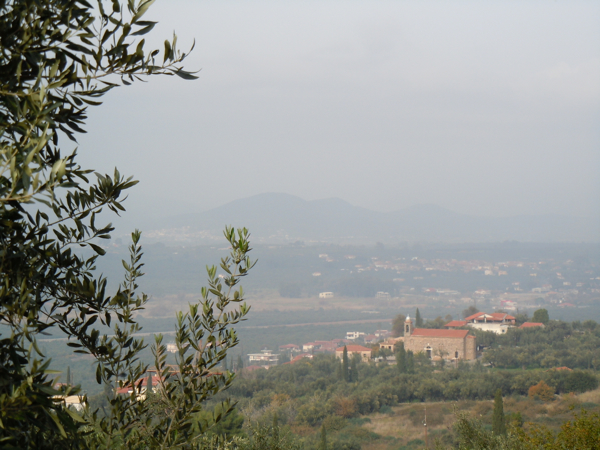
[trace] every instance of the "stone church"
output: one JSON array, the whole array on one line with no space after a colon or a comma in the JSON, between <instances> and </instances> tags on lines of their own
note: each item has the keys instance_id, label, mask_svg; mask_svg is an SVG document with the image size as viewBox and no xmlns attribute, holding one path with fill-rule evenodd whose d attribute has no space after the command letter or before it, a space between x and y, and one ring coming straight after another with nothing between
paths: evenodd
<instances>
[{"instance_id":1,"label":"stone church","mask_svg":"<svg viewBox=\"0 0 600 450\"><path fill-rule=\"evenodd\" d=\"M437 329L413 328L413 324L408 315L404 325L404 348L415 353L423 352L431 359L464 360L476 360L476 341L475 337L470 335L468 330L447 330Z\"/></svg>"}]
</instances>

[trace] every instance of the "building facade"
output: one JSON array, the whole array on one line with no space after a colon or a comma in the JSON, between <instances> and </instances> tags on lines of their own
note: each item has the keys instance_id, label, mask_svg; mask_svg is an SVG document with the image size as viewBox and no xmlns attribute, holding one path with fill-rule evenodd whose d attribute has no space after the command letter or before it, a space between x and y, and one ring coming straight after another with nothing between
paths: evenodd
<instances>
[{"instance_id":1,"label":"building facade","mask_svg":"<svg viewBox=\"0 0 600 450\"><path fill-rule=\"evenodd\" d=\"M256 365L267 369L270 367L278 364L278 360L279 354L273 354L269 349L262 349L261 353L253 354L248 354L249 362L250 365Z\"/></svg>"},{"instance_id":2,"label":"building facade","mask_svg":"<svg viewBox=\"0 0 600 450\"><path fill-rule=\"evenodd\" d=\"M474 336L470 336L468 330L452 330L430 329L419 328L413 329L412 322L407 316L404 327L404 346L405 350L415 353L423 353L432 359L467 360L476 360L476 340Z\"/></svg>"},{"instance_id":3,"label":"building facade","mask_svg":"<svg viewBox=\"0 0 600 450\"><path fill-rule=\"evenodd\" d=\"M372 349L358 345L348 345L345 347L347 350L348 358L352 358L353 355L359 355L364 362L368 362L372 356ZM336 357L340 359L344 358L343 357L343 353L344 347L336 348Z\"/></svg>"}]
</instances>

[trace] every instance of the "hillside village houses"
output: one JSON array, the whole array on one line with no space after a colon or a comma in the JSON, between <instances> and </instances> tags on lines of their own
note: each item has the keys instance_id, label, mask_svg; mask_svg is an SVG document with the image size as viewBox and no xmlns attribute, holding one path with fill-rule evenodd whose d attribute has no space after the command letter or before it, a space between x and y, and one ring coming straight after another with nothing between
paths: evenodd
<instances>
[{"instance_id":1,"label":"hillside village houses","mask_svg":"<svg viewBox=\"0 0 600 450\"><path fill-rule=\"evenodd\" d=\"M361 341L368 345L379 343L379 348L395 353L400 345L414 353L423 353L432 360L471 361L476 360L476 338L469 334L469 330L461 329L451 329L455 327L463 327L472 324L477 326L479 322L504 329L508 326L514 326L514 317L504 314L493 313L493 314L479 313L469 317L469 321L453 321L445 325L450 329L413 328L413 324L409 316L405 319L403 336L391 337L388 330L378 330L373 334L367 335L363 332L353 331L346 333L346 339L335 339L331 341L318 341L302 344L302 351L307 352L295 357L292 353L299 350L299 346L292 344L280 346L280 351L288 351L292 363L319 352L335 353L338 358L342 358L344 345L349 355L358 354L364 362L372 359L373 352L371 348L360 345L355 345L356 341ZM394 356L384 359L389 363L394 363Z\"/></svg>"}]
</instances>

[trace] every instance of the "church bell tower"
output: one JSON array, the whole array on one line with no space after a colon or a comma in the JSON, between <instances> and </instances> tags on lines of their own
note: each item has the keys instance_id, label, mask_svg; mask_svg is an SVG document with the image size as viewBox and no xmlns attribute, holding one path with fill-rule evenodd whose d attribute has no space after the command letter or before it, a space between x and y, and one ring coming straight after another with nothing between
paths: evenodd
<instances>
[{"instance_id":1,"label":"church bell tower","mask_svg":"<svg viewBox=\"0 0 600 450\"><path fill-rule=\"evenodd\" d=\"M409 316L407 316L404 325L404 335L405 337L409 337L412 333L413 329L412 325L412 321L411 321Z\"/></svg>"}]
</instances>

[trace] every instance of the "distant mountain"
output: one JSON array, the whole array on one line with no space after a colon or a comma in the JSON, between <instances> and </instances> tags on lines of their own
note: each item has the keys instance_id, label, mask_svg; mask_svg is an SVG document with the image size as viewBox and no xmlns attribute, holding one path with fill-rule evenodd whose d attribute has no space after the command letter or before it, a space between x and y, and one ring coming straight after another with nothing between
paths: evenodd
<instances>
[{"instance_id":1,"label":"distant mountain","mask_svg":"<svg viewBox=\"0 0 600 450\"><path fill-rule=\"evenodd\" d=\"M377 241L392 243L401 242L496 242L510 240L530 242L600 242L600 224L597 220L549 214L493 218L460 214L435 205L418 205L388 213L377 212L354 206L339 198L307 201L293 195L278 193L265 193L234 201L208 211L167 218L155 222L145 236L154 240L173 241L199 241L221 239L221 231L226 224L247 227L252 233L255 242L293 242L299 240L356 243L373 243Z\"/></svg>"}]
</instances>

